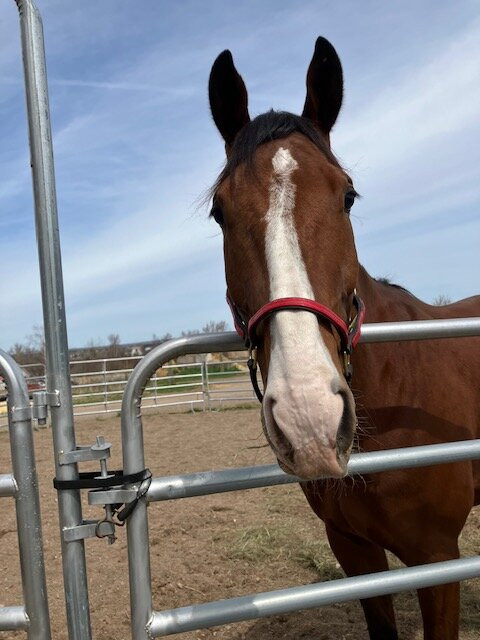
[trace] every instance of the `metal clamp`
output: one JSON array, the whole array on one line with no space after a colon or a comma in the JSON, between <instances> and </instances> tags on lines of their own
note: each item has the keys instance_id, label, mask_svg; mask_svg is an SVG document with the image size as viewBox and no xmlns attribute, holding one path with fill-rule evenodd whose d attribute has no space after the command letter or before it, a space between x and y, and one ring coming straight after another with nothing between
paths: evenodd
<instances>
[{"instance_id":1,"label":"metal clamp","mask_svg":"<svg viewBox=\"0 0 480 640\"><path fill-rule=\"evenodd\" d=\"M26 407L19 407L13 406L9 408L10 420L14 423L21 422L31 420L32 416L32 411L30 406Z\"/></svg>"},{"instance_id":2,"label":"metal clamp","mask_svg":"<svg viewBox=\"0 0 480 640\"><path fill-rule=\"evenodd\" d=\"M102 505L105 512L103 520L86 521L79 525L63 529L64 541L72 541L90 537L108 538L109 545L116 541L115 527L124 525L126 520L133 511L139 502L146 494L151 483L152 475L149 469L125 475L122 470L118 471L109 471L107 467L107 460L110 456L111 444L105 441L104 436L96 436L96 442L91 446L80 446L69 452L60 452L59 457L59 465L66 465L84 461L99 460L100 464L100 473L88 472L77 474L76 478L67 480L54 478L53 483L58 491L91 488L88 495L89 504Z\"/></svg>"},{"instance_id":3,"label":"metal clamp","mask_svg":"<svg viewBox=\"0 0 480 640\"><path fill-rule=\"evenodd\" d=\"M48 409L48 400L46 391L37 391L32 394L32 417L37 419L39 425L44 425L47 423Z\"/></svg>"},{"instance_id":4,"label":"metal clamp","mask_svg":"<svg viewBox=\"0 0 480 640\"><path fill-rule=\"evenodd\" d=\"M44 425L47 423L48 407L56 407L60 406L60 394L58 390L51 392L44 390L41 390L32 392L32 398L31 417L37 420L39 425Z\"/></svg>"},{"instance_id":5,"label":"metal clamp","mask_svg":"<svg viewBox=\"0 0 480 640\"><path fill-rule=\"evenodd\" d=\"M77 446L77 448L69 452L60 452L58 458L60 465L66 465L81 462L98 460L103 461L110 457L111 444L105 441L104 436L97 436L94 444L90 446Z\"/></svg>"},{"instance_id":6,"label":"metal clamp","mask_svg":"<svg viewBox=\"0 0 480 640\"><path fill-rule=\"evenodd\" d=\"M104 520L99 521L95 520L85 520L81 525L63 528L63 535L65 542L71 542L93 537L113 537L115 540L115 526L113 522L108 522Z\"/></svg>"},{"instance_id":7,"label":"metal clamp","mask_svg":"<svg viewBox=\"0 0 480 640\"><path fill-rule=\"evenodd\" d=\"M104 504L105 516L103 520L98 523L95 533L97 537L108 537L108 544L112 544L116 541L115 530L115 523L113 517L114 512L113 507L109 504ZM108 474L107 463L107 459L110 455L110 444L105 442L104 436L97 436L95 445L94 443L91 448L92 453L101 455L100 460L100 478L107 478L112 476ZM101 530L102 523L113 526L113 530L109 533L103 533Z\"/></svg>"}]
</instances>

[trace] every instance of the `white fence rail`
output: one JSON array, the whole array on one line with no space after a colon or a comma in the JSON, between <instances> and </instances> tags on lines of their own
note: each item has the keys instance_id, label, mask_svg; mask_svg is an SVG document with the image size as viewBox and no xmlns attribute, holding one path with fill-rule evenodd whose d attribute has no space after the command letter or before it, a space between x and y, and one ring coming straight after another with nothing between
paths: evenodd
<instances>
[{"instance_id":1,"label":"white fence rail","mask_svg":"<svg viewBox=\"0 0 480 640\"><path fill-rule=\"evenodd\" d=\"M250 383L246 358L218 360L211 360L200 355L196 361L189 363L169 363L159 368L150 379L145 391L142 409L183 407L187 409L211 410L226 404L257 402ZM123 357L72 361L70 367L74 415L94 415L120 411L125 386L129 376L142 356ZM29 391L44 389L45 379L44 365L39 363L22 365ZM0 400L0 426L7 426L6 403ZM0 388L0 398L5 397Z\"/></svg>"}]
</instances>

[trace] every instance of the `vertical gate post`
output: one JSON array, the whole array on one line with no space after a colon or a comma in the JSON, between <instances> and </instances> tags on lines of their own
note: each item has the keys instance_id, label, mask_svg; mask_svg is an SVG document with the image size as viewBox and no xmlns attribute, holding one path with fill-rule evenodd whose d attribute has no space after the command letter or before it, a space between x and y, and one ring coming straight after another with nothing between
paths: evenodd
<instances>
[{"instance_id":1,"label":"vertical gate post","mask_svg":"<svg viewBox=\"0 0 480 640\"><path fill-rule=\"evenodd\" d=\"M25 602L25 610L28 620L26 629L29 640L50 640L51 636L44 563L40 511L40 505L34 451L31 411L25 379L22 371L16 362L6 353L0 350L0 372L7 382L8 392L8 418L12 465L16 488L15 494L18 543L23 591Z\"/></svg>"},{"instance_id":2,"label":"vertical gate post","mask_svg":"<svg viewBox=\"0 0 480 640\"><path fill-rule=\"evenodd\" d=\"M50 398L57 397L56 401L51 401L51 417L57 479L74 480L78 478L77 464L58 465L59 451L70 452L76 448L74 430L64 297L56 198L43 32L41 17L32 0L15 0L19 10L26 93L36 226L41 281L46 350L47 391ZM62 529L82 524L82 512L79 490L59 491L58 499L67 618L70 640L91 640L91 633L84 544L82 540L65 543Z\"/></svg>"},{"instance_id":3,"label":"vertical gate post","mask_svg":"<svg viewBox=\"0 0 480 640\"><path fill-rule=\"evenodd\" d=\"M127 540L131 613L131 626L132 640L149 640L148 626L153 614L149 536L148 527L147 504L145 499L141 499L127 520ZM122 424L123 460L124 473L128 474L143 470L145 466L143 436L140 414L141 410L141 399L135 396L136 391L130 377L124 392L121 417ZM131 422L136 426L129 434L127 425Z\"/></svg>"}]
</instances>

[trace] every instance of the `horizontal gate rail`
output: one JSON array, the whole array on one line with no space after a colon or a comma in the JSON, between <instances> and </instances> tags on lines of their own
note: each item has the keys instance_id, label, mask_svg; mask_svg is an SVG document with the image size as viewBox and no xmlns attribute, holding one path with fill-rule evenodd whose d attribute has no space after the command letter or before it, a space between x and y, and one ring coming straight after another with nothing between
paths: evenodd
<instances>
[{"instance_id":1,"label":"horizontal gate rail","mask_svg":"<svg viewBox=\"0 0 480 640\"><path fill-rule=\"evenodd\" d=\"M200 472L182 475L153 478L146 497L149 502L176 499L271 486L301 482L300 478L286 474L277 464L265 465ZM471 460L480 459L480 439L442 444L438 444L352 454L347 467L349 476L410 468L414 468Z\"/></svg>"},{"instance_id":2,"label":"horizontal gate rail","mask_svg":"<svg viewBox=\"0 0 480 640\"><path fill-rule=\"evenodd\" d=\"M29 640L51 640L43 551L39 495L34 453L32 417L26 382L22 370L9 354L0 349L0 373L5 380L8 390L8 412L9 434L13 474L0 475L0 496L9 496L15 498L18 542L23 593L26 606L12 606L0 608L0 631L26 629Z\"/></svg>"},{"instance_id":3,"label":"horizontal gate rail","mask_svg":"<svg viewBox=\"0 0 480 640\"><path fill-rule=\"evenodd\" d=\"M8 606L0 608L0 630L7 631L24 630L28 630L29 622L26 612L25 607L21 606Z\"/></svg>"},{"instance_id":4,"label":"horizontal gate rail","mask_svg":"<svg viewBox=\"0 0 480 640\"><path fill-rule=\"evenodd\" d=\"M2 474L0 477L0 497L15 497L18 487L12 474Z\"/></svg>"},{"instance_id":5,"label":"horizontal gate rail","mask_svg":"<svg viewBox=\"0 0 480 640\"><path fill-rule=\"evenodd\" d=\"M480 317L470 317L468 318L442 319L399 322L391 322L373 323L365 325L362 328L360 341L365 343L399 341L452 338L457 337L471 337L480 335Z\"/></svg>"},{"instance_id":6,"label":"horizontal gate rail","mask_svg":"<svg viewBox=\"0 0 480 640\"><path fill-rule=\"evenodd\" d=\"M171 359L188 354L208 353L245 350L245 345L236 333L232 332L221 333L186 337L172 340L155 347L137 364L130 377L125 390L123 406L127 413L134 403L138 401L148 380L158 368ZM480 317L465 318L398 322L371 323L363 326L360 341L363 343L436 339L480 336ZM130 418L126 417L126 424L129 424Z\"/></svg>"},{"instance_id":7,"label":"horizontal gate rail","mask_svg":"<svg viewBox=\"0 0 480 640\"><path fill-rule=\"evenodd\" d=\"M154 612L148 626L149 637L158 637L212 626L282 614L337 603L406 591L463 580L480 576L480 557L477 556L387 571L262 593L158 612Z\"/></svg>"}]
</instances>

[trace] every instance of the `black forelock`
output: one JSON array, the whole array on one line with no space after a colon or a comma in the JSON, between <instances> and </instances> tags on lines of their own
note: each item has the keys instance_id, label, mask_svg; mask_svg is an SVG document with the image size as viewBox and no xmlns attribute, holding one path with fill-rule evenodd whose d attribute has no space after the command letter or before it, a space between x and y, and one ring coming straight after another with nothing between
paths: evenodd
<instances>
[{"instance_id":1,"label":"black forelock","mask_svg":"<svg viewBox=\"0 0 480 640\"><path fill-rule=\"evenodd\" d=\"M338 166L340 166L321 133L309 119L288 112L271 110L258 116L244 126L235 139L225 166L211 189L213 195L221 183L228 177L242 164L246 164L252 168L256 150L262 144L289 136L293 133L297 132L308 138L326 156L329 161Z\"/></svg>"}]
</instances>

